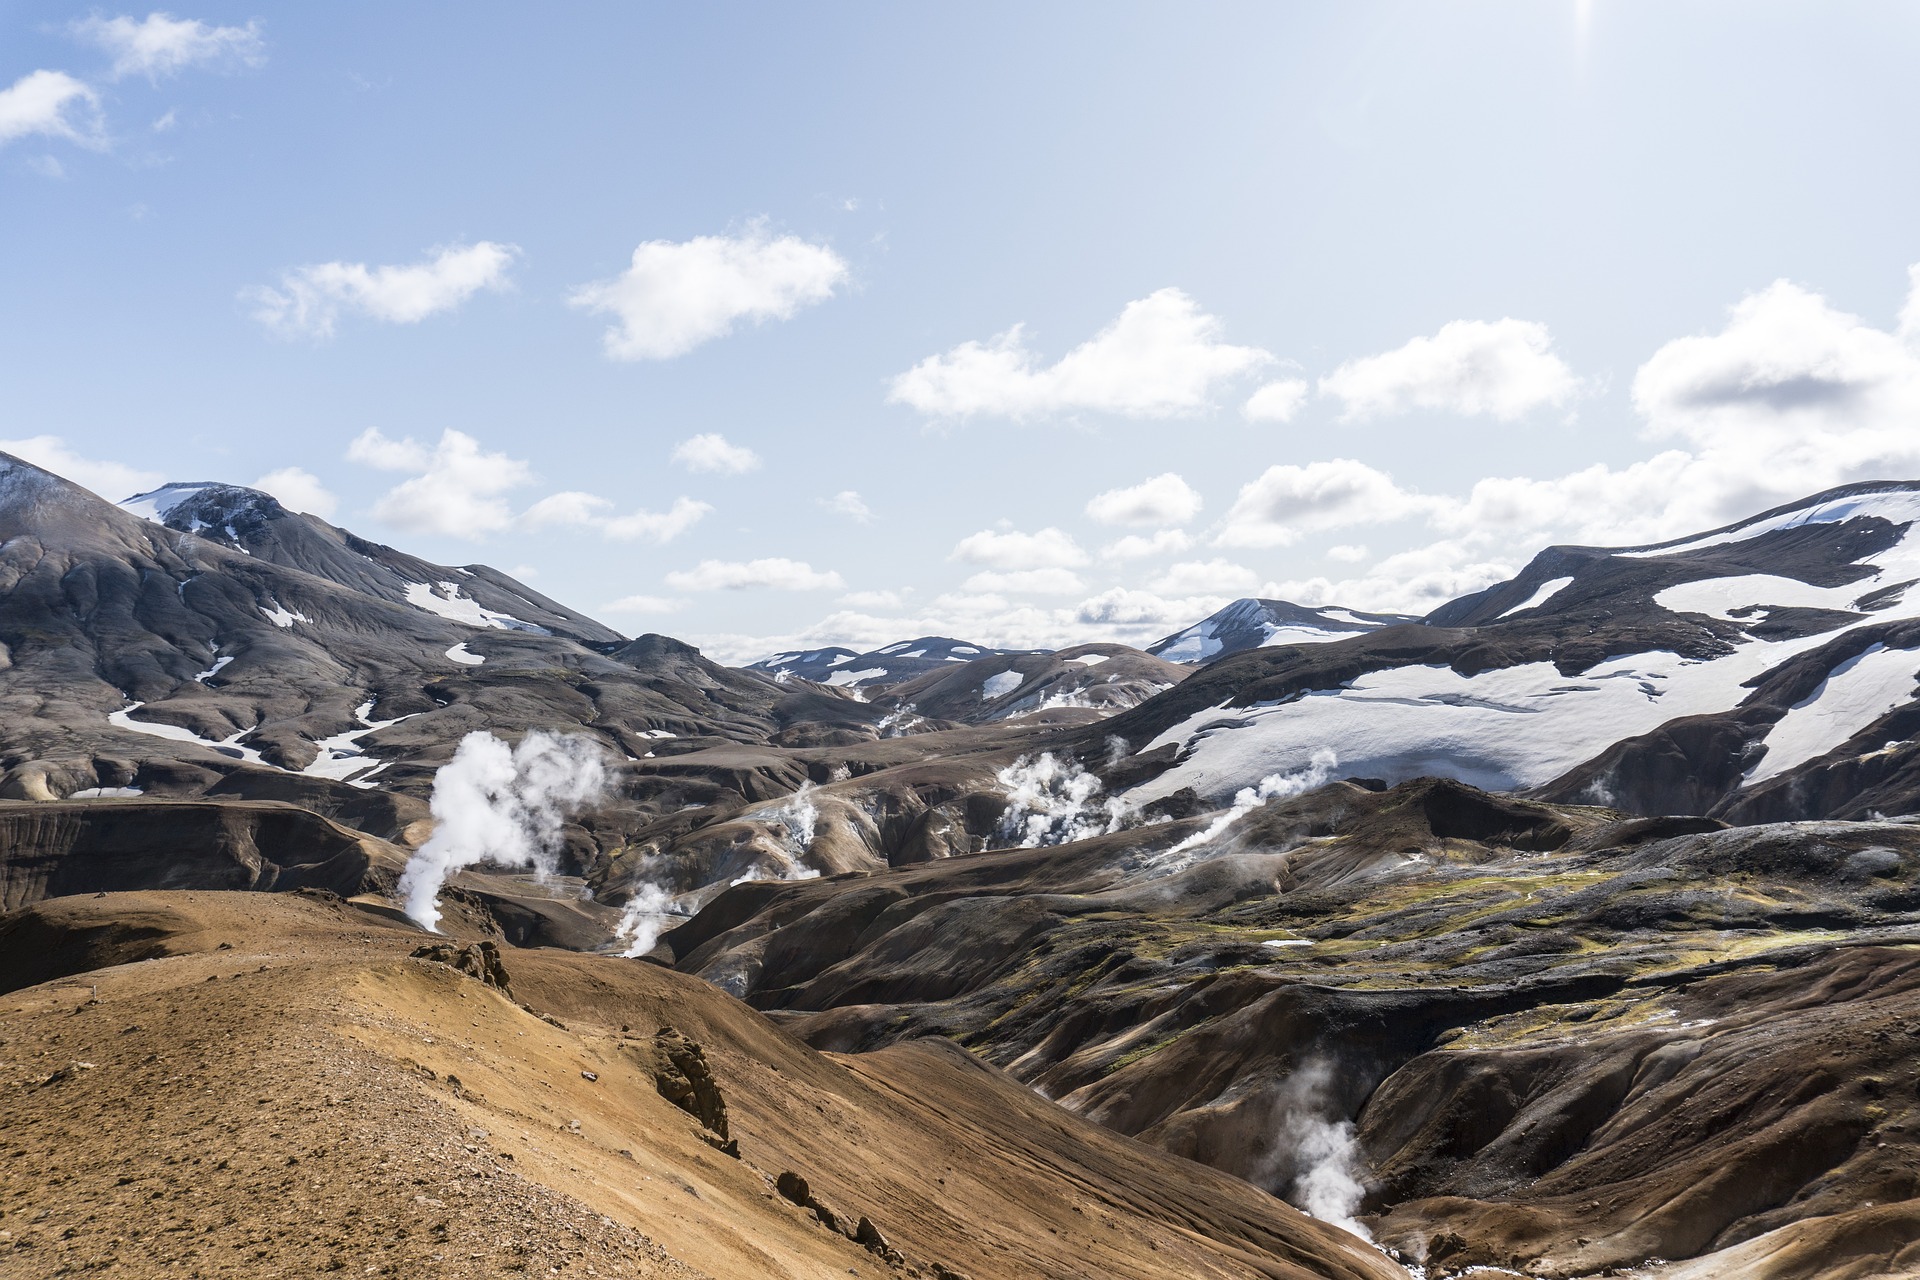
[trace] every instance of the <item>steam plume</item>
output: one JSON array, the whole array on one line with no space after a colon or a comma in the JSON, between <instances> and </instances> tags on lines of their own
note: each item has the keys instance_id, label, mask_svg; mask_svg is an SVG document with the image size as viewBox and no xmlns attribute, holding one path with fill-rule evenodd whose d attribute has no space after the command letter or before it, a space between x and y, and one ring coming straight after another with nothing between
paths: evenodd
<instances>
[{"instance_id":1,"label":"steam plume","mask_svg":"<svg viewBox=\"0 0 1920 1280\"><path fill-rule=\"evenodd\" d=\"M1058 758L1048 751L1033 759L1023 755L995 776L1007 793L1009 804L1001 820L1000 835L1011 847L1030 848L1060 844L1120 830L1132 815L1131 805L1116 797L1099 798L1104 784L1070 758Z\"/></svg>"},{"instance_id":2,"label":"steam plume","mask_svg":"<svg viewBox=\"0 0 1920 1280\"><path fill-rule=\"evenodd\" d=\"M463 737L452 760L436 773L430 804L436 827L431 837L409 860L398 885L407 915L427 929L435 929L441 914L436 899L446 880L457 871L482 862L552 873L563 821L599 798L606 788L606 769L600 748L588 738L529 731L515 748L484 730Z\"/></svg>"},{"instance_id":3,"label":"steam plume","mask_svg":"<svg viewBox=\"0 0 1920 1280\"><path fill-rule=\"evenodd\" d=\"M1332 1089L1332 1065L1323 1058L1307 1060L1285 1080L1278 1099L1277 1145L1261 1178L1303 1211L1371 1242L1371 1233L1354 1218L1365 1198L1364 1167L1352 1120L1331 1118L1337 1105Z\"/></svg>"},{"instance_id":4,"label":"steam plume","mask_svg":"<svg viewBox=\"0 0 1920 1280\"><path fill-rule=\"evenodd\" d=\"M1324 785L1331 780L1338 763L1338 756L1332 749L1323 747L1315 751L1307 767L1290 772L1267 775L1255 786L1241 789L1236 795L1233 805L1202 831L1189 836L1170 848L1163 857L1171 857L1211 843L1250 812L1274 798L1290 798Z\"/></svg>"}]
</instances>

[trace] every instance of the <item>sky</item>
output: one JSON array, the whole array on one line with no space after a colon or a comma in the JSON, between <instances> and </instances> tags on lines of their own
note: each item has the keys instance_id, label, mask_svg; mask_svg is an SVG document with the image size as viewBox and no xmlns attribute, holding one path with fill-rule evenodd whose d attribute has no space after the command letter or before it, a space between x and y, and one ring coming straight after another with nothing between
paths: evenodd
<instances>
[{"instance_id":1,"label":"sky","mask_svg":"<svg viewBox=\"0 0 1920 1280\"><path fill-rule=\"evenodd\" d=\"M445 564L490 563L625 632L681 635L726 662L827 643L865 649L930 632L1015 647L1158 639L1242 595L1414 614L1512 575L1546 544L1638 545L1712 527L1835 484L1920 474L1920 78L1920 10L1908 4L1579 2L842 5L199 5L164 12L0 2L0 446L117 500L170 480L246 483L364 535Z\"/></svg>"}]
</instances>

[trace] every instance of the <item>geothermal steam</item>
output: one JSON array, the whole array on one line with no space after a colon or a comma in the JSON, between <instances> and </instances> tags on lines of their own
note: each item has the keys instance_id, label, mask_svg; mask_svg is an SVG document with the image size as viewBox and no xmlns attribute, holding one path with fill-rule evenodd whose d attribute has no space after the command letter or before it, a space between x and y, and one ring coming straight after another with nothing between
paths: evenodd
<instances>
[{"instance_id":1,"label":"geothermal steam","mask_svg":"<svg viewBox=\"0 0 1920 1280\"><path fill-rule=\"evenodd\" d=\"M1010 847L1030 848L1060 844L1117 831L1127 824L1132 814L1130 805L1116 797L1100 798L1103 783L1070 758L1058 758L1048 751L1033 759L1023 755L995 776L1007 794L1008 806L1001 820L1000 834Z\"/></svg>"},{"instance_id":2,"label":"geothermal steam","mask_svg":"<svg viewBox=\"0 0 1920 1280\"><path fill-rule=\"evenodd\" d=\"M427 929L436 929L440 914L436 899L447 878L459 870L483 862L509 867L530 867L543 876L552 872L564 820L601 797L607 785L602 750L588 738L529 731L514 748L486 731L474 731L461 741L452 760L436 772L430 804L436 826L430 839L410 858L398 884L406 914Z\"/></svg>"},{"instance_id":3,"label":"geothermal steam","mask_svg":"<svg viewBox=\"0 0 1920 1280\"><path fill-rule=\"evenodd\" d=\"M1164 856L1171 857L1211 843L1254 809L1275 798L1291 798L1324 785L1329 781L1338 765L1338 756L1332 749L1323 747L1315 751L1306 767L1294 771L1267 775L1254 787L1242 788L1236 795L1232 806L1213 821L1207 828L1184 839L1170 848Z\"/></svg>"},{"instance_id":4,"label":"geothermal steam","mask_svg":"<svg viewBox=\"0 0 1920 1280\"><path fill-rule=\"evenodd\" d=\"M1277 1190L1286 1186L1285 1198L1308 1214L1371 1241L1371 1233L1354 1218L1365 1197L1364 1166L1351 1120L1329 1118L1336 1105L1332 1088L1332 1066L1325 1059L1310 1059L1284 1081L1277 1103L1279 1115L1277 1142L1272 1161L1259 1177Z\"/></svg>"}]
</instances>

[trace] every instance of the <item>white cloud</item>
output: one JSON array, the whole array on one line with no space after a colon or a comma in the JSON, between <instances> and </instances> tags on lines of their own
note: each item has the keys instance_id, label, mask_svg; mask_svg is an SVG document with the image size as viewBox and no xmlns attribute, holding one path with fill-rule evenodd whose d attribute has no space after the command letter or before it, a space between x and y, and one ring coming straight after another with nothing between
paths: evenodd
<instances>
[{"instance_id":1,"label":"white cloud","mask_svg":"<svg viewBox=\"0 0 1920 1280\"><path fill-rule=\"evenodd\" d=\"M375 266L339 261L299 267L283 274L278 288L256 287L243 291L242 298L254 304L253 319L282 336L330 337L342 312L356 312L384 322L410 324L458 307L482 289L505 289L508 271L520 251L515 245L484 241L469 246L457 245L434 249L432 260L408 266Z\"/></svg>"},{"instance_id":2,"label":"white cloud","mask_svg":"<svg viewBox=\"0 0 1920 1280\"><path fill-rule=\"evenodd\" d=\"M1006 570L1080 567L1088 562L1088 556L1069 535L1057 528L1048 527L1031 534L1018 531L999 532L984 530L962 539L951 554L950 559Z\"/></svg>"},{"instance_id":3,"label":"white cloud","mask_svg":"<svg viewBox=\"0 0 1920 1280\"><path fill-rule=\"evenodd\" d=\"M61 138L95 149L105 145L97 94L83 82L61 71L35 70L0 91L0 145L31 135Z\"/></svg>"},{"instance_id":4,"label":"white cloud","mask_svg":"<svg viewBox=\"0 0 1920 1280\"><path fill-rule=\"evenodd\" d=\"M337 499L315 475L299 467L286 467L268 473L255 480L251 487L269 493L289 509L327 519L337 510Z\"/></svg>"},{"instance_id":5,"label":"white cloud","mask_svg":"<svg viewBox=\"0 0 1920 1280\"><path fill-rule=\"evenodd\" d=\"M828 300L849 275L848 264L831 249L789 235L773 237L762 223L755 223L739 236L703 236L684 242L646 241L634 250L629 268L619 276L575 288L569 303L588 312L613 314L618 322L604 332L604 348L609 358L625 361L672 358L731 332L739 321L787 320L801 308Z\"/></svg>"},{"instance_id":6,"label":"white cloud","mask_svg":"<svg viewBox=\"0 0 1920 1280\"><path fill-rule=\"evenodd\" d=\"M168 132L175 128L178 123L177 109L170 109L164 114L155 120L151 126L152 131L158 133Z\"/></svg>"},{"instance_id":7,"label":"white cloud","mask_svg":"<svg viewBox=\"0 0 1920 1280\"><path fill-rule=\"evenodd\" d=\"M122 463L85 458L73 452L60 436L41 435L17 440L0 440L0 450L60 476L113 502L156 488L167 482L165 474L132 467Z\"/></svg>"},{"instance_id":8,"label":"white cloud","mask_svg":"<svg viewBox=\"0 0 1920 1280\"><path fill-rule=\"evenodd\" d=\"M1805 287L1780 280L1738 302L1719 331L1670 340L1649 358L1634 377L1633 399L1646 421L1646 434L1677 446L1620 468L1597 465L1551 479L1490 476L1476 484L1465 500L1438 508L1435 521L1448 530L1503 531L1513 540L1573 539L1607 546L1652 542L1717 526L1835 485L1920 474L1920 310L1920 287L1911 292L1896 326L1886 330L1840 310ZM1920 270L1910 269L1910 282L1920 285Z\"/></svg>"},{"instance_id":9,"label":"white cloud","mask_svg":"<svg viewBox=\"0 0 1920 1280\"><path fill-rule=\"evenodd\" d=\"M1519 566L1503 558L1488 556L1481 539L1442 540L1384 558L1363 576L1337 581L1324 577L1268 583L1261 588L1262 597L1283 599L1312 607L1337 605L1370 611L1422 615L1448 601L1511 578Z\"/></svg>"},{"instance_id":10,"label":"white cloud","mask_svg":"<svg viewBox=\"0 0 1920 1280\"><path fill-rule=\"evenodd\" d=\"M1367 546L1354 544L1339 544L1327 548L1326 554L1330 559L1347 563L1357 563L1365 560L1371 555Z\"/></svg>"},{"instance_id":11,"label":"white cloud","mask_svg":"<svg viewBox=\"0 0 1920 1280\"><path fill-rule=\"evenodd\" d=\"M1100 555L1105 559L1116 560L1137 559L1169 554L1177 554L1188 550L1195 544L1190 535L1180 529L1163 529L1150 536L1127 535L1101 548Z\"/></svg>"},{"instance_id":12,"label":"white cloud","mask_svg":"<svg viewBox=\"0 0 1920 1280\"><path fill-rule=\"evenodd\" d=\"M615 504L601 496L577 491L562 491L539 500L520 516L519 524L535 530L558 526L596 529L608 538L623 541L644 540L664 545L691 528L714 509L709 504L683 496L677 498L667 512L654 513L643 509L624 515L612 515Z\"/></svg>"},{"instance_id":13,"label":"white cloud","mask_svg":"<svg viewBox=\"0 0 1920 1280\"><path fill-rule=\"evenodd\" d=\"M1209 561L1192 561L1173 564L1156 579L1149 583L1149 590L1159 595L1219 595L1242 596L1249 594L1258 586L1260 579L1251 569L1217 558Z\"/></svg>"},{"instance_id":14,"label":"white cloud","mask_svg":"<svg viewBox=\"0 0 1920 1280\"><path fill-rule=\"evenodd\" d=\"M745 562L703 560L693 570L669 572L665 580L678 590L700 591L764 588L799 591L844 588L845 584L838 572L813 570L809 564L785 558L766 558Z\"/></svg>"},{"instance_id":15,"label":"white cloud","mask_svg":"<svg viewBox=\"0 0 1920 1280\"><path fill-rule=\"evenodd\" d=\"M974 574L963 584L963 591L977 594L996 593L1039 595L1057 595L1077 593L1085 589L1084 582L1070 570L1062 568L1041 568L1006 572L986 571Z\"/></svg>"},{"instance_id":16,"label":"white cloud","mask_svg":"<svg viewBox=\"0 0 1920 1280\"><path fill-rule=\"evenodd\" d=\"M1350 458L1300 465L1276 465L1242 488L1214 540L1216 545L1262 548L1290 545L1305 531L1393 521L1429 506L1430 501L1403 490L1386 474Z\"/></svg>"},{"instance_id":17,"label":"white cloud","mask_svg":"<svg viewBox=\"0 0 1920 1280\"><path fill-rule=\"evenodd\" d=\"M1304 405L1309 393L1309 384L1304 379L1290 378L1267 383L1256 390L1243 406L1243 416L1250 421L1286 423L1292 419Z\"/></svg>"},{"instance_id":18,"label":"white cloud","mask_svg":"<svg viewBox=\"0 0 1920 1280\"><path fill-rule=\"evenodd\" d=\"M1176 473L1167 472L1133 486L1105 491L1089 501L1084 508L1088 516L1104 525L1163 526L1182 524L1194 518L1203 507L1201 496Z\"/></svg>"},{"instance_id":19,"label":"white cloud","mask_svg":"<svg viewBox=\"0 0 1920 1280\"><path fill-rule=\"evenodd\" d=\"M1551 349L1551 337L1544 324L1507 318L1493 322L1459 320L1446 324L1431 338L1417 337L1394 351L1346 362L1319 380L1319 392L1344 401L1344 417L1350 420L1421 409L1511 421L1542 405L1563 405L1581 388L1581 382Z\"/></svg>"},{"instance_id":20,"label":"white cloud","mask_svg":"<svg viewBox=\"0 0 1920 1280\"><path fill-rule=\"evenodd\" d=\"M102 48L114 58L112 70L115 78L139 73L154 79L200 64L257 67L265 63L265 49L256 19L244 27L214 26L157 12L140 21L128 16L109 18L93 17L71 24L72 34Z\"/></svg>"},{"instance_id":21,"label":"white cloud","mask_svg":"<svg viewBox=\"0 0 1920 1280\"><path fill-rule=\"evenodd\" d=\"M1272 357L1258 348L1232 346L1220 341L1221 324L1179 289L1167 288L1128 304L1114 322L1051 366L1038 367L1035 355L1024 346L1020 324L985 343L971 341L923 360L893 380L888 398L933 416L964 417L982 413L1023 418L1091 410L1138 417L1171 417L1204 409L1215 387L1270 362Z\"/></svg>"},{"instance_id":22,"label":"white cloud","mask_svg":"<svg viewBox=\"0 0 1920 1280\"><path fill-rule=\"evenodd\" d=\"M868 523L873 519L873 513L857 491L845 490L836 494L831 498L819 500L821 505L830 512L847 517L859 523Z\"/></svg>"},{"instance_id":23,"label":"white cloud","mask_svg":"<svg viewBox=\"0 0 1920 1280\"><path fill-rule=\"evenodd\" d=\"M41 155L28 158L25 162L30 169L44 177L54 180L63 180L66 176L66 169L59 159L51 155Z\"/></svg>"},{"instance_id":24,"label":"white cloud","mask_svg":"<svg viewBox=\"0 0 1920 1280\"><path fill-rule=\"evenodd\" d=\"M530 482L529 465L502 453L486 453L472 437L448 428L431 450L410 438L395 441L370 428L349 444L348 459L384 470L419 472L384 495L372 509L377 518L407 531L473 538L511 527L514 517L503 495Z\"/></svg>"},{"instance_id":25,"label":"white cloud","mask_svg":"<svg viewBox=\"0 0 1920 1280\"><path fill-rule=\"evenodd\" d=\"M685 607L687 602L683 600L642 594L626 596L602 605L599 611L611 614L660 614L676 612Z\"/></svg>"},{"instance_id":26,"label":"white cloud","mask_svg":"<svg viewBox=\"0 0 1920 1280\"><path fill-rule=\"evenodd\" d=\"M703 433L694 436L680 443L672 452L672 460L692 471L710 473L739 474L758 468L762 460L751 448L733 445L718 433Z\"/></svg>"}]
</instances>

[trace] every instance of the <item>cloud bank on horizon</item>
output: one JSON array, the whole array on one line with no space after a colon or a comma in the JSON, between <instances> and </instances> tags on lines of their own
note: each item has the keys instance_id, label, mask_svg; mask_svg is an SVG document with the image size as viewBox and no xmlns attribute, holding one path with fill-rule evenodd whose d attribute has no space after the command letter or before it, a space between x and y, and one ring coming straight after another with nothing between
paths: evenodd
<instances>
[{"instance_id":1,"label":"cloud bank on horizon","mask_svg":"<svg viewBox=\"0 0 1920 1280\"><path fill-rule=\"evenodd\" d=\"M1913 266L1905 306L1886 329L1837 309L1810 288L1781 280L1735 303L1719 331L1672 338L1635 372L1631 394L1652 454L1623 466L1596 465L1553 477L1485 476L1460 493L1425 492L1352 457L1268 465L1246 479L1211 526L1197 526L1207 499L1175 471L1088 496L1080 505L1092 525L1143 529L1101 549L1098 562L1169 560L1071 604L1042 601L1082 593L1096 556L1061 526L983 528L957 538L947 560L969 572L960 583L912 610L881 614L847 607L794 634L722 639L729 657L769 648L877 643L911 633L949 632L996 645L1059 645L1093 639L1143 640L1249 594L1375 611L1416 613L1513 575L1531 552L1554 540L1633 546L1712 527L1826 487L1920 470L1920 264ZM366 428L345 450L349 462L405 476L364 513L391 529L477 541L552 528L666 545L695 527L717 507L682 494L664 511L620 512L612 500L585 492L558 491L518 509L508 496L535 483L535 466L450 427L432 445ZM1445 399L1456 413L1510 421L1568 405L1583 384L1538 322L1450 322L1433 337L1342 363L1318 380L1316 393L1342 402L1341 419L1403 413ZM1208 387L1269 361L1263 352L1215 358L1219 325L1175 290L1150 295L1179 322L1126 333L1127 360L1080 359L1054 407L1131 404L1164 416L1184 411ZM1238 555L1290 546L1315 533L1381 530L1412 526L1416 542L1344 577L1271 578L1227 555L1171 561L1200 544ZM847 590L849 573L773 554L663 570L657 581L678 592ZM161 473L81 456L60 437L0 440L0 447L115 497L164 482ZM757 452L710 432L683 439L670 459L696 474L736 475L761 466ZM255 482L297 509L330 515L339 503L311 472L291 464ZM1038 410L1025 357L1010 368L1015 392L996 401L1005 417L1027 420ZM686 598L636 593L607 606L621 613L679 612ZM915 590L877 587L842 598L845 604L898 603ZM850 490L820 501L861 522L873 517L860 496ZM1123 319L1040 373L1046 376L1135 322ZM1339 543L1328 556L1349 563L1368 559L1366 548ZM994 398L978 385L961 399L977 413ZM1176 371L1143 393L1141 368ZM914 370L956 368L941 355Z\"/></svg>"}]
</instances>

